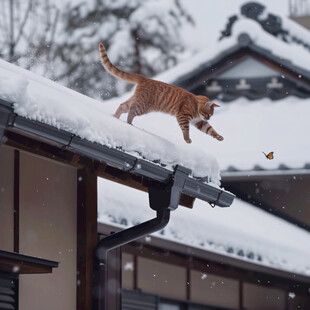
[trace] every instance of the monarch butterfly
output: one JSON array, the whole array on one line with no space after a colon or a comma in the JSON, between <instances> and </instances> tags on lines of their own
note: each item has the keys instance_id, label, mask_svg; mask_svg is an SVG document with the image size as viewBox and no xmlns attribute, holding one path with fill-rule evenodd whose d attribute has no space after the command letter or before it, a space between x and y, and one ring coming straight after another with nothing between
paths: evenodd
<instances>
[{"instance_id":1,"label":"monarch butterfly","mask_svg":"<svg viewBox=\"0 0 310 310\"><path fill-rule=\"evenodd\" d=\"M266 155L263 151L263 153L266 157L266 158L270 160L275 158L274 157L274 155L273 157L274 152L270 152L267 154Z\"/></svg>"}]
</instances>

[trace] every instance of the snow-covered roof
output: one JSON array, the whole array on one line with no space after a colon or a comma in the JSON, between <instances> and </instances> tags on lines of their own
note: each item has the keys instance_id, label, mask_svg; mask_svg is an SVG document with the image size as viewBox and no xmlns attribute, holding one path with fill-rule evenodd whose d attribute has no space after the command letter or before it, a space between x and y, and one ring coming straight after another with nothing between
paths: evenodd
<instances>
[{"instance_id":1,"label":"snow-covered roof","mask_svg":"<svg viewBox=\"0 0 310 310\"><path fill-rule=\"evenodd\" d=\"M44 123L77 135L83 139L110 147L120 149L127 153L159 164L171 170L175 165L179 164L191 169L194 176L199 177L206 177L217 186L220 179L218 163L215 158L206 152L196 148L187 146L185 142L178 144L165 138L165 134L160 137L143 129L128 124L111 116L115 111L110 110L108 103L94 100L53 82L4 61L0 60L0 98L14 103L14 112L26 118Z\"/></svg>"},{"instance_id":2,"label":"snow-covered roof","mask_svg":"<svg viewBox=\"0 0 310 310\"><path fill-rule=\"evenodd\" d=\"M253 50L276 60L280 64L296 72L300 73L301 77L305 76L310 77L310 67L306 65L310 59L310 51L302 45L292 42L286 42L276 37L265 31L260 24L250 19L243 17L233 24L231 36L220 41L215 45L207 47L192 57L188 60L181 63L163 73L156 76L156 79L165 82L175 84L179 84L183 81L193 76L197 70L210 67L219 60L246 46ZM300 26L295 25L296 28Z\"/></svg>"},{"instance_id":3,"label":"snow-covered roof","mask_svg":"<svg viewBox=\"0 0 310 310\"><path fill-rule=\"evenodd\" d=\"M309 169L310 159L310 146L308 134L310 131L310 124L308 120L308 116L310 112L310 99L302 99L294 97L288 97L276 102L267 98L256 101L252 101L242 98L228 104L220 104L221 106L213 117L212 124L225 138L222 143L217 143L213 140L205 141L200 133L192 131L194 144L200 141L210 150L209 152L215 156L223 170L230 170L234 168L238 170L258 170L262 169L269 170L280 169L278 170L293 169ZM262 152L267 154L272 151L274 152L274 160L269 160L264 156ZM198 134L199 138L195 139Z\"/></svg>"},{"instance_id":4,"label":"snow-covered roof","mask_svg":"<svg viewBox=\"0 0 310 310\"><path fill-rule=\"evenodd\" d=\"M310 145L307 137L310 127L307 117L310 111L310 100L291 96L278 101L271 101L269 98L251 101L245 98L240 98L228 104L216 101L221 107L216 112L210 122L215 129L224 137L224 141L220 143L206 137L195 129L191 130L193 144L207 150L217 158L222 170L240 170L249 171L272 170L302 169L309 172L310 156ZM265 31L260 24L251 19L241 16L232 26L231 35L211 47L206 48L190 59L157 76L157 80L178 85L192 77L199 71L211 67L215 63L241 48L245 44L254 51L264 54L278 62L281 66L286 67L299 74L300 82L305 77L310 78L310 52L306 47L293 41L286 42ZM174 141L178 140L177 128L169 123L169 129L163 116L158 116L157 121L164 125L157 128L150 123L150 118L144 121L136 122L139 126L160 135L166 132L166 137ZM301 35L310 42L310 33L295 23L283 17L283 25L293 33ZM267 153L274 150L275 160L267 161L262 152Z\"/></svg>"},{"instance_id":5,"label":"snow-covered roof","mask_svg":"<svg viewBox=\"0 0 310 310\"><path fill-rule=\"evenodd\" d=\"M193 247L260 265L307 276L310 276L310 264L309 260L310 250L310 234L302 229L240 200L236 199L231 207L223 209L219 208L206 208L203 202L196 200L194 207L194 212L185 208L180 208L172 213L169 225L161 232L155 233L154 236ZM120 190L119 185L100 178L98 186L99 204L99 222L124 229L150 219L154 217L154 211L146 207L148 203L148 194L125 187L121 189L122 195L118 195Z\"/></svg>"},{"instance_id":6,"label":"snow-covered roof","mask_svg":"<svg viewBox=\"0 0 310 310\"><path fill-rule=\"evenodd\" d=\"M265 31L271 34L282 41L303 46L309 51L310 49L310 34L308 30L291 19L286 16L279 14L279 10L275 9L274 11L269 9L269 2L268 7L264 6L261 2L249 2L244 4L240 8L240 13L230 17L226 26L226 29L221 32L221 39L225 37L230 36L231 32L231 28L234 23L243 18L247 18L252 20L256 22L262 26Z\"/></svg>"},{"instance_id":7,"label":"snow-covered roof","mask_svg":"<svg viewBox=\"0 0 310 310\"><path fill-rule=\"evenodd\" d=\"M221 107L216 109L210 123L225 139L220 142L201 132L191 125L190 132L192 141L191 145L185 145L181 132L175 118L162 113L153 113L138 117L134 121L135 126L162 137L175 144L180 145L197 153L196 156L200 156L203 162L204 150L214 156L217 160L222 171L232 170L253 171L266 170L272 174L274 170L301 169L310 173L310 145L308 135L310 131L310 123L308 119L310 112L310 99L302 99L291 96L276 102L268 98L250 102L247 98L240 98L230 103L223 103L216 101ZM106 102L105 111L114 112L120 102L127 97L112 99ZM274 160L267 160L262 152L267 153L274 151ZM199 170L198 164L195 169Z\"/></svg>"}]
</instances>

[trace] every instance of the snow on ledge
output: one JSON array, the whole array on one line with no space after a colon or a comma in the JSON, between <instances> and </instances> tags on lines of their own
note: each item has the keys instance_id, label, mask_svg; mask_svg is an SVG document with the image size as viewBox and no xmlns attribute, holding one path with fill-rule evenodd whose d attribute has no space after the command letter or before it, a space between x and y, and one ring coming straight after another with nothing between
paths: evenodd
<instances>
[{"instance_id":1,"label":"snow on ledge","mask_svg":"<svg viewBox=\"0 0 310 310\"><path fill-rule=\"evenodd\" d=\"M310 263L309 259L310 253L310 233L275 216L236 198L230 208L216 208L206 207L206 203L200 200L195 200L194 209L180 208L173 212L169 223L163 231L155 233L154 236L182 244L260 265L306 276L310 276ZM138 224L154 217L155 213L149 207L148 197L146 193L99 178L98 183L98 219L100 223L112 225L124 229Z\"/></svg>"},{"instance_id":2,"label":"snow on ledge","mask_svg":"<svg viewBox=\"0 0 310 310\"><path fill-rule=\"evenodd\" d=\"M213 185L220 186L220 175L219 166L215 158L198 147L188 145L184 142L178 145L168 140L126 123L113 117L111 111L111 105L105 102L97 101L23 69L4 61L0 59L0 98L14 103L14 110L18 115L62 129L77 135L84 139L114 148L120 148L126 152L145 159L162 164L167 168L171 169L178 164L182 165L192 170L194 177L208 177ZM117 104L122 103L119 98Z\"/></svg>"}]
</instances>

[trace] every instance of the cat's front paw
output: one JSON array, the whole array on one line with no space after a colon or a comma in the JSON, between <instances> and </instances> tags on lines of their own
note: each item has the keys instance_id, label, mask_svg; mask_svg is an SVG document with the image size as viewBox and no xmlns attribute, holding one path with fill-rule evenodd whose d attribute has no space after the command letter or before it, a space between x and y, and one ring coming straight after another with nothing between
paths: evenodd
<instances>
[{"instance_id":1,"label":"cat's front paw","mask_svg":"<svg viewBox=\"0 0 310 310\"><path fill-rule=\"evenodd\" d=\"M186 142L190 144L192 141L190 138L185 139Z\"/></svg>"},{"instance_id":2,"label":"cat's front paw","mask_svg":"<svg viewBox=\"0 0 310 310\"><path fill-rule=\"evenodd\" d=\"M217 135L216 138L218 141L223 141L224 139L221 135Z\"/></svg>"}]
</instances>

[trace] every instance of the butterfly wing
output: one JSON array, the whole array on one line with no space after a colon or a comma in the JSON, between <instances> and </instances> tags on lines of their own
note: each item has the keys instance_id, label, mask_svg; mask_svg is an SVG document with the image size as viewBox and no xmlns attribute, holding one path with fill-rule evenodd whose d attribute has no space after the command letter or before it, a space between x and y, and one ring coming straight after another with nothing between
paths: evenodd
<instances>
[{"instance_id":1,"label":"butterfly wing","mask_svg":"<svg viewBox=\"0 0 310 310\"><path fill-rule=\"evenodd\" d=\"M274 155L273 157L274 152L270 152L267 154L263 152L263 153L266 157L266 158L270 160L273 159L274 159Z\"/></svg>"},{"instance_id":2,"label":"butterfly wing","mask_svg":"<svg viewBox=\"0 0 310 310\"><path fill-rule=\"evenodd\" d=\"M274 155L273 157L274 152L271 152L267 154L266 157L271 160L272 159L274 159Z\"/></svg>"}]
</instances>

